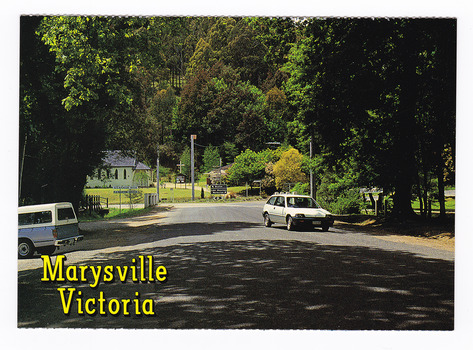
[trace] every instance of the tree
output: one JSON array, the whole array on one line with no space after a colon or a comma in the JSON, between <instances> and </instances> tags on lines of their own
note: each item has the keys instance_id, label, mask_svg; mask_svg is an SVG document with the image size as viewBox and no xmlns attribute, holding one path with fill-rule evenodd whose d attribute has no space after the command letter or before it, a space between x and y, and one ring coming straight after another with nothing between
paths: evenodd
<instances>
[{"instance_id":1,"label":"tree","mask_svg":"<svg viewBox=\"0 0 473 350\"><path fill-rule=\"evenodd\" d=\"M169 151L169 146L173 144L172 133L172 124L173 112L177 105L177 99L173 87L169 87L155 93L150 103L150 107L146 111L146 126L143 130L148 133L144 135L141 148L144 158L150 160L155 158L156 152L156 143L158 143L160 148L160 157L163 164L168 164L170 160L169 158L173 158L173 153ZM174 166L174 161L171 162Z\"/></svg>"},{"instance_id":2,"label":"tree","mask_svg":"<svg viewBox=\"0 0 473 350\"><path fill-rule=\"evenodd\" d=\"M228 141L224 141L224 142L219 148L219 152L222 158L222 163L225 164L229 164L233 162L235 157L238 155L238 150L234 142Z\"/></svg>"},{"instance_id":3,"label":"tree","mask_svg":"<svg viewBox=\"0 0 473 350\"><path fill-rule=\"evenodd\" d=\"M180 164L183 164L182 168L182 174L186 175L187 178L190 178L191 172L191 161L190 163L191 154L190 147L188 146L186 146L183 152L180 157Z\"/></svg>"},{"instance_id":4,"label":"tree","mask_svg":"<svg viewBox=\"0 0 473 350\"><path fill-rule=\"evenodd\" d=\"M247 149L235 158L234 164L230 168L228 171L228 181L235 184L240 184L249 183L251 187L253 180L258 180L263 178L265 169L265 159L261 155L254 151Z\"/></svg>"},{"instance_id":5,"label":"tree","mask_svg":"<svg viewBox=\"0 0 473 350\"><path fill-rule=\"evenodd\" d=\"M218 148L211 145L210 145L205 148L202 161L203 164L202 168L202 172L208 172L213 170L213 168L218 167L220 164L220 157L219 153Z\"/></svg>"},{"instance_id":6,"label":"tree","mask_svg":"<svg viewBox=\"0 0 473 350\"><path fill-rule=\"evenodd\" d=\"M438 190L438 198L440 205L440 215L445 217L444 174L453 165L448 159L454 160L455 136L455 113L456 77L456 20L425 20L425 29L420 33L418 62L419 88L422 92L418 109L417 125L422 135L418 140L417 160L420 165L418 169L419 176L424 178L424 193L419 195L420 200L423 195L425 204L428 196L427 190L428 177L436 179Z\"/></svg>"},{"instance_id":7,"label":"tree","mask_svg":"<svg viewBox=\"0 0 473 350\"><path fill-rule=\"evenodd\" d=\"M101 152L106 146L106 122L100 115L101 105L88 109L81 105L74 109L65 110L61 102L67 91L64 87L64 76L61 70L57 69L55 58L42 43L36 33L41 23L42 17L21 17L20 81L20 156L24 165L20 169L20 193L19 204L31 204L45 202L70 201L77 209L87 175L91 173L95 166L100 164Z\"/></svg>"},{"instance_id":8,"label":"tree","mask_svg":"<svg viewBox=\"0 0 473 350\"><path fill-rule=\"evenodd\" d=\"M282 189L286 184L291 183L305 182L307 180L307 176L302 172L301 168L303 160L302 154L298 150L291 148L286 151L282 153L281 157L275 164L273 168L273 172L275 177L275 184L278 189Z\"/></svg>"},{"instance_id":9,"label":"tree","mask_svg":"<svg viewBox=\"0 0 473 350\"><path fill-rule=\"evenodd\" d=\"M437 39L429 41L428 48L421 47L425 37L432 37L431 21L406 19L394 20L310 19L305 28L305 37L295 45L286 68L291 75L285 87L289 99L298 112L296 120L302 126L301 131L308 137L314 135L320 152L330 164L336 165L338 160L352 158L356 160L362 174L360 178L394 193L394 214L400 217L412 216L411 199L412 186L415 181L417 165L415 155L418 143L425 135L418 127L419 109L430 98L424 94L420 86L431 77L420 75L430 65L421 59L423 50L429 52L442 41ZM451 22L450 27L445 35L452 35ZM450 98L447 109L451 111L452 102Z\"/></svg>"},{"instance_id":10,"label":"tree","mask_svg":"<svg viewBox=\"0 0 473 350\"><path fill-rule=\"evenodd\" d=\"M21 24L22 41L21 56L21 94L20 121L21 147L25 146L26 153L22 177L22 190L20 202L71 201L77 208L88 173L100 164L104 149L137 150L141 144L151 143L144 136L154 134L147 132L154 127L145 114L153 91L153 80L165 66L160 48L164 48L161 37L166 26L165 18L83 17L22 17Z\"/></svg>"},{"instance_id":11,"label":"tree","mask_svg":"<svg viewBox=\"0 0 473 350\"><path fill-rule=\"evenodd\" d=\"M266 92L264 104L265 116L265 124L267 125L268 133L274 139L270 141L286 142L288 138L288 123L290 119L289 117L288 104L286 96L283 91L276 87L274 87Z\"/></svg>"},{"instance_id":12,"label":"tree","mask_svg":"<svg viewBox=\"0 0 473 350\"><path fill-rule=\"evenodd\" d=\"M189 62L186 73L188 77L188 79L195 76L199 71L203 70L207 70L211 67L210 65L213 60L210 59L212 54L210 46L202 37L198 42L195 49L193 54Z\"/></svg>"},{"instance_id":13,"label":"tree","mask_svg":"<svg viewBox=\"0 0 473 350\"><path fill-rule=\"evenodd\" d=\"M224 63L230 66L240 74L242 81L247 82L259 88L267 76L269 67L264 59L267 50L257 36L257 32L244 20L239 20L234 26L227 41L227 45L222 51L223 54L222 59Z\"/></svg>"},{"instance_id":14,"label":"tree","mask_svg":"<svg viewBox=\"0 0 473 350\"><path fill-rule=\"evenodd\" d=\"M265 46L264 57L265 62L271 67L271 71L274 72L280 69L285 64L291 47L298 40L298 24L302 21L295 21L294 19L286 17L251 17L246 19L246 21L254 30L255 37Z\"/></svg>"},{"instance_id":15,"label":"tree","mask_svg":"<svg viewBox=\"0 0 473 350\"><path fill-rule=\"evenodd\" d=\"M218 62L223 60L224 51L228 43L228 39L231 32L235 25L236 21L234 18L220 17L215 20L210 28L206 32L201 34L202 36L199 38L192 56L189 61L189 62L186 74L188 80L197 75L201 70L208 70Z\"/></svg>"},{"instance_id":16,"label":"tree","mask_svg":"<svg viewBox=\"0 0 473 350\"><path fill-rule=\"evenodd\" d=\"M219 62L208 71L201 71L184 86L178 106L177 113L173 121L174 134L182 145L186 142L189 134L197 134L201 138L206 140L210 144L220 146L231 139L239 151L249 148L257 149L264 141L267 136L263 110L264 96L260 90L247 82L242 82L235 70Z\"/></svg>"}]
</instances>

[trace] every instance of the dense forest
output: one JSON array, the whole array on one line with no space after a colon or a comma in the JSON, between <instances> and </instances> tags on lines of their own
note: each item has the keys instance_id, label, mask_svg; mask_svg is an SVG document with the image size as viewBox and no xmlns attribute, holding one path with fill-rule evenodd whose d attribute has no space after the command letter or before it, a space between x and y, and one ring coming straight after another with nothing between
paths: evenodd
<instances>
[{"instance_id":1,"label":"dense forest","mask_svg":"<svg viewBox=\"0 0 473 350\"><path fill-rule=\"evenodd\" d=\"M269 186L278 187L271 178L283 153L290 151L299 158L304 175L313 170L318 193L324 197L348 198L353 189L361 187L381 187L394 198L393 215L412 216L411 197L418 197L422 207L432 195L440 201L441 215L445 214L444 189L455 182L456 19L393 19L307 18L153 17L109 17L61 16L47 17L23 16L20 25L20 139L19 204L58 201L79 202L86 179L100 163L105 150L120 150L131 153L150 166L155 164L159 144L161 166L176 171L176 164L189 158L189 136L196 133L196 166L200 172L209 171L219 157L225 164L252 164L253 177L234 168L229 180L236 182L267 178ZM313 139L313 157L309 158L309 141ZM278 150L269 150L273 144L281 145Z\"/></svg>"}]
</instances>

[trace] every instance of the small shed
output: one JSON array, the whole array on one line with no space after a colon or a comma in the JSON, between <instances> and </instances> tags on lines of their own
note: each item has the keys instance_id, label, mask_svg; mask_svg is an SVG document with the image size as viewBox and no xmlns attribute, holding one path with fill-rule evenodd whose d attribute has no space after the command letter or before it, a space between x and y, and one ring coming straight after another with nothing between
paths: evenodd
<instances>
[{"instance_id":1,"label":"small shed","mask_svg":"<svg viewBox=\"0 0 473 350\"><path fill-rule=\"evenodd\" d=\"M213 184L222 182L222 178L226 176L229 169L233 164L233 163L229 164L221 167L219 167L207 173L208 177L207 182L209 184Z\"/></svg>"}]
</instances>

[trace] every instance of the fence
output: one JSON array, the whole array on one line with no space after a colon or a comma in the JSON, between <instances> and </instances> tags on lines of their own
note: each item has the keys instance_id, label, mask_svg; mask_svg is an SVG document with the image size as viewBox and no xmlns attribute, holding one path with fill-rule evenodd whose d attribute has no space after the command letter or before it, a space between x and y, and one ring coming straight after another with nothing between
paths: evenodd
<instances>
[{"instance_id":1,"label":"fence","mask_svg":"<svg viewBox=\"0 0 473 350\"><path fill-rule=\"evenodd\" d=\"M84 203L82 203L82 206L87 213L90 214L93 212L96 212L103 216L109 212L108 205L108 198L103 198L102 199L100 195L87 195L86 194ZM103 202L106 206L106 208L103 208L102 203Z\"/></svg>"},{"instance_id":2,"label":"fence","mask_svg":"<svg viewBox=\"0 0 473 350\"><path fill-rule=\"evenodd\" d=\"M146 208L148 207L157 205L158 201L157 200L157 194L155 193L145 193L144 196L144 207Z\"/></svg>"}]
</instances>

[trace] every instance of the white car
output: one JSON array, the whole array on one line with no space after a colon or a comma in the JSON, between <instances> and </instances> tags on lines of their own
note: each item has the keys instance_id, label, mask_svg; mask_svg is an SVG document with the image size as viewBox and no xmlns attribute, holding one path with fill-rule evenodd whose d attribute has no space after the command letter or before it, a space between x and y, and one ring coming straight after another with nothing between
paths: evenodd
<instances>
[{"instance_id":1,"label":"white car","mask_svg":"<svg viewBox=\"0 0 473 350\"><path fill-rule=\"evenodd\" d=\"M282 224L286 225L288 230L292 230L296 227L301 226L314 226L321 227L323 231L327 231L333 224L334 220L330 212L320 207L314 199L309 196L287 193L275 193L267 201L263 208L264 225L269 228L272 224Z\"/></svg>"}]
</instances>

